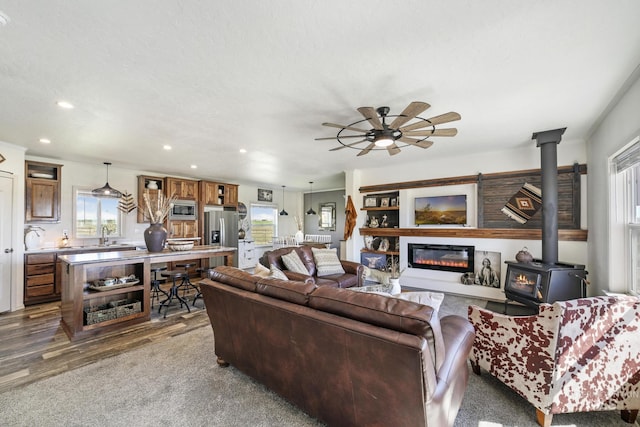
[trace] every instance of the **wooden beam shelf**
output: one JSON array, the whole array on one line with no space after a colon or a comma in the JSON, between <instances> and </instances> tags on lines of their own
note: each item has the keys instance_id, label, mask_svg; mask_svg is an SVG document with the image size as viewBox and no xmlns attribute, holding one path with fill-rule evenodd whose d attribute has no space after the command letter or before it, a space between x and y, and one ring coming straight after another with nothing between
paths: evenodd
<instances>
[{"instance_id":1,"label":"wooden beam shelf","mask_svg":"<svg viewBox=\"0 0 640 427\"><path fill-rule=\"evenodd\" d=\"M541 240L542 236L542 231L538 229L519 229L497 228L471 228L467 227L445 228L423 228L359 228L360 235L372 235L382 237L411 236L412 237L436 237L469 238L505 239L518 240ZM588 230L576 229L562 229L558 231L558 237L560 241L587 241L588 234Z\"/></svg>"}]
</instances>

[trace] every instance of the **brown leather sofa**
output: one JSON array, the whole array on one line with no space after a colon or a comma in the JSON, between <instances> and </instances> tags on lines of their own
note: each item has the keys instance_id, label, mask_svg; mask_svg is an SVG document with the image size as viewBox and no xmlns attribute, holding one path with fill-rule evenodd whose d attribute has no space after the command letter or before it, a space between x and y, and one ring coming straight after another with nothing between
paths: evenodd
<instances>
[{"instance_id":1,"label":"brown leather sofa","mask_svg":"<svg viewBox=\"0 0 640 427\"><path fill-rule=\"evenodd\" d=\"M364 278L364 266L356 262L340 260L346 274L340 274L318 277L316 265L314 259L311 245L305 245L296 247L287 247L265 252L260 259L261 264L269 268L274 265L279 269L283 271L290 280L307 281L311 278L313 282L320 286L327 286L343 288L358 286L363 286ZM297 252L305 266L309 271L309 275L305 275L288 270L282 261L282 256L290 253L293 249Z\"/></svg>"},{"instance_id":2,"label":"brown leather sofa","mask_svg":"<svg viewBox=\"0 0 640 427\"><path fill-rule=\"evenodd\" d=\"M474 338L474 332L468 320L460 316L448 316L438 319L438 313L429 306L375 294L371 294L301 282L258 277L233 267L221 266L211 271L210 278L200 282L206 308L215 335L215 352L221 366L231 365L260 382L313 417L331 426L453 426L466 389L469 373L467 362Z\"/></svg>"}]
</instances>

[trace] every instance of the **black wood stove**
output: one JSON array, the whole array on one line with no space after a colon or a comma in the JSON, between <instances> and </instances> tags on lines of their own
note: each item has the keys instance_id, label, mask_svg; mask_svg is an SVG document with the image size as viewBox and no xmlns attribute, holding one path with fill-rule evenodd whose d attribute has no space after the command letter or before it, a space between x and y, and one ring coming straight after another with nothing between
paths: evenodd
<instances>
[{"instance_id":1,"label":"black wood stove","mask_svg":"<svg viewBox=\"0 0 640 427\"><path fill-rule=\"evenodd\" d=\"M505 261L508 266L505 284L505 293L507 300L516 301L529 306L536 307L541 303L550 303L585 297L586 293L586 276L585 265L558 262L558 231L557 208L558 204L557 167L557 146L566 128L534 133L532 139L537 140L537 146L541 148L542 198L542 259L536 259L528 263L521 263L510 261Z\"/></svg>"}]
</instances>

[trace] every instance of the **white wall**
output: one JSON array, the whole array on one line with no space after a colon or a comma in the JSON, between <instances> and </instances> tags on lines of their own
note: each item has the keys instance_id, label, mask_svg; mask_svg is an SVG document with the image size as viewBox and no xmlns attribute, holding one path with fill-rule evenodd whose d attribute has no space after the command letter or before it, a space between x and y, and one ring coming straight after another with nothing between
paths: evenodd
<instances>
[{"instance_id":1,"label":"white wall","mask_svg":"<svg viewBox=\"0 0 640 427\"><path fill-rule=\"evenodd\" d=\"M439 158L431 160L425 150L424 159L411 165L406 164L396 167L388 166L372 169L352 171L347 174L347 194L351 194L358 210L357 227L352 238L348 243L348 259L360 261L360 251L365 245L357 229L363 225L365 213L359 210L362 206L362 195L357 191L360 186L470 175L503 172L540 168L540 152L533 140L526 146L518 149L467 156L462 155L450 158ZM419 288L449 292L500 300L504 299L503 290L471 285L462 285L460 281L461 274L429 270L406 269L401 280L402 285ZM407 266L407 254L406 245L409 239L414 242L445 243L476 246L476 250L500 252L502 261L501 272L501 286L503 286L506 270L504 260L515 260L515 254L521 249L526 246L535 257L541 257L541 242L536 240L475 239L461 238L414 238L402 237L401 242L401 269ZM411 212L401 206L411 206L414 197L418 195L438 195L458 193L468 195L470 225L477 226L475 186L453 186L436 188L404 190L400 192L401 227L412 227ZM558 166L567 166L576 163L586 163L586 144L582 141L562 141L558 146ZM559 261L586 265L589 270L587 242L571 242L559 241ZM587 191L583 187L582 197L586 199ZM583 224L586 224L586 213L583 209ZM583 208L587 207L587 202L582 200ZM586 186L587 180L583 178L582 183Z\"/></svg>"},{"instance_id":2,"label":"white wall","mask_svg":"<svg viewBox=\"0 0 640 427\"><path fill-rule=\"evenodd\" d=\"M592 290L600 294L602 290L610 290L616 292L621 292L627 290L627 284L622 280L617 278L613 279L611 273L625 271L625 260L620 257L612 257L611 238L609 223L609 208L610 204L608 162L608 158L640 134L640 81L636 79L639 73L636 69L636 76L630 87L604 119L588 141L588 182L590 194L588 206L589 218L588 224L589 232L589 275Z\"/></svg>"}]
</instances>

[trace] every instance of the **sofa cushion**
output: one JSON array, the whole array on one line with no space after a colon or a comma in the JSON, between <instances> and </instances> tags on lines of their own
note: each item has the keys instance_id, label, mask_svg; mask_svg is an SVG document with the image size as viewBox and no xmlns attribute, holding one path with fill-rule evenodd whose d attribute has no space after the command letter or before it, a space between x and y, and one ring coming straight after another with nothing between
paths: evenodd
<instances>
[{"instance_id":1,"label":"sofa cushion","mask_svg":"<svg viewBox=\"0 0 640 427\"><path fill-rule=\"evenodd\" d=\"M240 269L229 266L219 266L209 273L210 279L241 289L253 292L255 292L257 283L260 278Z\"/></svg>"},{"instance_id":2,"label":"sofa cushion","mask_svg":"<svg viewBox=\"0 0 640 427\"><path fill-rule=\"evenodd\" d=\"M360 292L353 292L347 289L340 289L323 286L315 290L310 298L309 305L316 309L328 312L401 332L422 336L427 336L431 334L431 327L430 322L433 317L437 318L437 311L431 307L417 303L380 295Z\"/></svg>"},{"instance_id":3,"label":"sofa cushion","mask_svg":"<svg viewBox=\"0 0 640 427\"><path fill-rule=\"evenodd\" d=\"M339 274L346 274L338 257L336 248L330 249L322 249L311 247L317 271L317 276L320 277Z\"/></svg>"},{"instance_id":4,"label":"sofa cushion","mask_svg":"<svg viewBox=\"0 0 640 427\"><path fill-rule=\"evenodd\" d=\"M270 269L270 274L268 277L277 279L285 281L289 280L287 276L280 269L274 265L272 265Z\"/></svg>"},{"instance_id":5,"label":"sofa cushion","mask_svg":"<svg viewBox=\"0 0 640 427\"><path fill-rule=\"evenodd\" d=\"M282 256L282 261L288 270L298 273L308 275L309 271L308 270L295 250L291 250L291 252Z\"/></svg>"},{"instance_id":6,"label":"sofa cushion","mask_svg":"<svg viewBox=\"0 0 640 427\"><path fill-rule=\"evenodd\" d=\"M253 274L260 277L268 277L271 273L270 269L266 267L259 263L258 262L255 268L254 267L254 272Z\"/></svg>"},{"instance_id":7,"label":"sofa cushion","mask_svg":"<svg viewBox=\"0 0 640 427\"><path fill-rule=\"evenodd\" d=\"M271 278L263 278L257 284L257 293L301 305L307 305L309 296L317 287L314 283L308 283L296 281L282 280Z\"/></svg>"}]
</instances>

